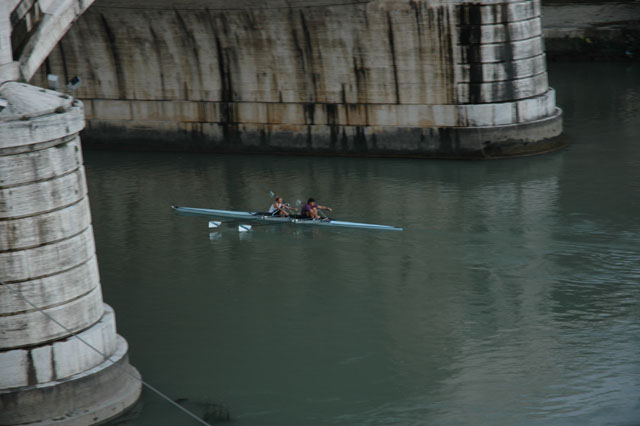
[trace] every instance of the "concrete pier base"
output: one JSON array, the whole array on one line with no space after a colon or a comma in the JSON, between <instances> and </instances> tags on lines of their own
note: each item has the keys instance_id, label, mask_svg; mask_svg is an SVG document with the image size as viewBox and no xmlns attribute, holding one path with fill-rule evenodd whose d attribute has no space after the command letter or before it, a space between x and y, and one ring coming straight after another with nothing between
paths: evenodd
<instances>
[{"instance_id":1,"label":"concrete pier base","mask_svg":"<svg viewBox=\"0 0 640 426\"><path fill-rule=\"evenodd\" d=\"M103 303L95 250L83 163L78 134L84 126L83 104L67 95L17 82L0 84L0 98L6 101L0 113L0 282L0 425L65 425L81 426L97 424L117 415L134 403L140 395L141 385L138 372L128 362L126 341L116 333L115 313Z\"/></svg>"},{"instance_id":2,"label":"concrete pier base","mask_svg":"<svg viewBox=\"0 0 640 426\"><path fill-rule=\"evenodd\" d=\"M460 127L334 126L320 124L314 125L291 125L240 124L233 126L226 126L213 123L180 123L173 121L147 123L147 126L127 127L126 123L96 120L89 123L89 131L85 136L92 149L156 151L185 151L231 153L252 153L386 157L455 159L485 159L529 155L552 151L564 147L568 141L562 134L562 111L557 107L554 115L530 122L495 126Z\"/></svg>"},{"instance_id":3,"label":"concrete pier base","mask_svg":"<svg viewBox=\"0 0 640 426\"><path fill-rule=\"evenodd\" d=\"M0 391L0 425L18 425L41 426L47 425L80 426L99 424L117 416L136 402L140 394L141 387L140 376L136 369L129 364L127 352L128 348L126 341L118 335L116 350L109 359L90 369L70 377L33 386L28 386Z\"/></svg>"}]
</instances>

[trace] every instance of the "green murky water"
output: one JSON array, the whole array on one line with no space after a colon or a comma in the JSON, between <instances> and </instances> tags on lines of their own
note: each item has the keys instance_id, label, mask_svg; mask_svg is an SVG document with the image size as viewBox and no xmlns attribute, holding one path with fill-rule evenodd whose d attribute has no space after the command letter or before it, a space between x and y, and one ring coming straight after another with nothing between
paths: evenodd
<instances>
[{"instance_id":1,"label":"green murky water","mask_svg":"<svg viewBox=\"0 0 640 426\"><path fill-rule=\"evenodd\" d=\"M104 298L116 310L118 329L130 344L130 358L147 382L209 420L229 415L234 425L630 425L640 420L640 67L626 64L550 64L550 79L565 114L565 131L574 142L561 152L526 158L485 162L85 152L85 159ZM237 210L267 209L271 190L292 202L311 196L333 208L335 218L403 226L404 233L266 225L242 234L233 226L210 233L206 219L174 215L170 204ZM138 425L198 424L147 390L138 406L117 424Z\"/></svg>"}]
</instances>

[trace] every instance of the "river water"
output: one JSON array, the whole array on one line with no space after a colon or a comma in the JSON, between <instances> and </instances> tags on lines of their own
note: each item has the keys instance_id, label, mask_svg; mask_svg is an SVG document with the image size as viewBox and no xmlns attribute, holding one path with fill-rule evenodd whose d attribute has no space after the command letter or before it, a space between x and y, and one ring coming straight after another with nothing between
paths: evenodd
<instances>
[{"instance_id":1,"label":"river water","mask_svg":"<svg viewBox=\"0 0 640 426\"><path fill-rule=\"evenodd\" d=\"M104 299L115 308L119 333L129 342L131 360L150 384L208 420L228 416L235 425L635 425L640 422L640 71L638 64L549 64L551 84L557 91L571 145L559 152L518 159L470 162L420 160L190 154L84 152ZM179 216L171 211L170 204L236 210L267 209L271 190L293 203L311 196L331 207L335 218L405 227L403 232L256 225L250 233L239 233L234 224L211 233L204 218ZM146 389L139 405L116 425L190 425L198 422Z\"/></svg>"}]
</instances>

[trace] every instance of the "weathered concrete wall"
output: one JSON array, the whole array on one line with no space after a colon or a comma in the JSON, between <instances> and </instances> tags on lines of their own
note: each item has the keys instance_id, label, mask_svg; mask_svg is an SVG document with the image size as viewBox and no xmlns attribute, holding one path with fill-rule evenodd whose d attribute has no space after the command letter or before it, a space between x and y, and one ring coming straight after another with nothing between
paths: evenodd
<instances>
[{"instance_id":1,"label":"weathered concrete wall","mask_svg":"<svg viewBox=\"0 0 640 426\"><path fill-rule=\"evenodd\" d=\"M640 3L632 0L603 0L588 2L581 2L561 0L543 0L544 30L547 54L551 60L570 60L583 61L587 60L624 61L635 61L640 60Z\"/></svg>"},{"instance_id":2,"label":"weathered concrete wall","mask_svg":"<svg viewBox=\"0 0 640 426\"><path fill-rule=\"evenodd\" d=\"M8 82L0 86L0 98L8 100L8 106L0 112L0 282L0 385L0 425L33 424L57 418L56 425L89 425L113 417L136 401L141 389L138 372L127 363L127 343L116 334L114 313L102 300L80 144L78 134L84 125L82 104L69 96L20 83ZM71 335L77 334L104 354L106 359Z\"/></svg>"},{"instance_id":3,"label":"weathered concrete wall","mask_svg":"<svg viewBox=\"0 0 640 426\"><path fill-rule=\"evenodd\" d=\"M76 95L85 101L88 126L84 139L89 145L115 148L186 149L240 151L439 156L454 157L520 154L551 149L559 142L553 139L561 133L561 112L556 108L554 91L548 86L538 0L471 3L452 0L331 2L235 1L187 0L168 9L166 2L144 2L131 6L119 0L98 0L81 18L53 52L35 82L43 84L46 73L53 72L68 79L77 74L86 82Z\"/></svg>"}]
</instances>

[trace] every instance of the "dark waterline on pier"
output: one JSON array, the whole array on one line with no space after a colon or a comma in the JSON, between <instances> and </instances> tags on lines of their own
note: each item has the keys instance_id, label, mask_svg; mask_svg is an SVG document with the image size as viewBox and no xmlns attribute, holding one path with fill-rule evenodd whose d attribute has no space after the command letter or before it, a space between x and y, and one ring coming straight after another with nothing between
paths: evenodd
<instances>
[{"instance_id":1,"label":"dark waterline on pier","mask_svg":"<svg viewBox=\"0 0 640 426\"><path fill-rule=\"evenodd\" d=\"M227 409L235 425L631 425L640 422L640 151L640 67L636 64L555 64L550 64L550 80L565 114L565 132L573 139L570 147L552 154L509 160L470 162L388 159L231 156L180 154L84 152L104 300L115 308L119 333L129 341L131 359L146 381L201 415L208 411L210 420ZM265 209L271 190L291 202L311 196L333 208L335 218L405 227L402 233L341 229L301 229L291 225L255 227L251 233L238 233L234 226L210 233L206 219L174 215L170 204L237 210ZM115 424L140 425L198 424L150 392L145 392L139 406Z\"/></svg>"}]
</instances>

